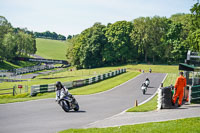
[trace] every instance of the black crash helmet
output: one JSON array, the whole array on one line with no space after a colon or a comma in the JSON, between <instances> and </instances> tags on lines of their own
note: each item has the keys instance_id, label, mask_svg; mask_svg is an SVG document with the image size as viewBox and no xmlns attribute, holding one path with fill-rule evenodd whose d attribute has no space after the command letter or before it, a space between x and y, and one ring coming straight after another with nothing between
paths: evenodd
<instances>
[{"instance_id":1,"label":"black crash helmet","mask_svg":"<svg viewBox=\"0 0 200 133\"><path fill-rule=\"evenodd\" d=\"M63 88L63 86L61 82L59 81L56 82L56 87L59 88Z\"/></svg>"}]
</instances>

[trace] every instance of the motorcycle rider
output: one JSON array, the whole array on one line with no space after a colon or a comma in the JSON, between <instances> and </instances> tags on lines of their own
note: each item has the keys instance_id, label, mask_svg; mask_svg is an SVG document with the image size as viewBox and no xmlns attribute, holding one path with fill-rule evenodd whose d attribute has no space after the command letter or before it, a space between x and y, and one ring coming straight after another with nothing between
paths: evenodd
<instances>
[{"instance_id":1,"label":"motorcycle rider","mask_svg":"<svg viewBox=\"0 0 200 133\"><path fill-rule=\"evenodd\" d=\"M68 89L64 87L60 81L57 81L56 84L56 101L60 99L61 91L64 91L66 95L70 95L68 96L72 95L68 92Z\"/></svg>"},{"instance_id":2,"label":"motorcycle rider","mask_svg":"<svg viewBox=\"0 0 200 133\"><path fill-rule=\"evenodd\" d=\"M145 81L150 81L148 77L147 76Z\"/></svg>"},{"instance_id":3,"label":"motorcycle rider","mask_svg":"<svg viewBox=\"0 0 200 133\"><path fill-rule=\"evenodd\" d=\"M141 87L147 87L146 83L144 83L146 82L142 83Z\"/></svg>"},{"instance_id":4,"label":"motorcycle rider","mask_svg":"<svg viewBox=\"0 0 200 133\"><path fill-rule=\"evenodd\" d=\"M174 106L176 102L177 98L178 97L179 97L178 106L179 108L182 104L182 100L184 95L184 86L185 88L187 84L186 83L186 79L183 75L183 72L178 73L181 75L176 79L176 80L174 88L175 88L175 92L172 100L173 101L172 104Z\"/></svg>"},{"instance_id":5,"label":"motorcycle rider","mask_svg":"<svg viewBox=\"0 0 200 133\"><path fill-rule=\"evenodd\" d=\"M149 73L153 72L152 71L151 67L149 70Z\"/></svg>"},{"instance_id":6,"label":"motorcycle rider","mask_svg":"<svg viewBox=\"0 0 200 133\"><path fill-rule=\"evenodd\" d=\"M147 88L149 86L150 82L149 78L147 77L146 77L145 81Z\"/></svg>"}]
</instances>

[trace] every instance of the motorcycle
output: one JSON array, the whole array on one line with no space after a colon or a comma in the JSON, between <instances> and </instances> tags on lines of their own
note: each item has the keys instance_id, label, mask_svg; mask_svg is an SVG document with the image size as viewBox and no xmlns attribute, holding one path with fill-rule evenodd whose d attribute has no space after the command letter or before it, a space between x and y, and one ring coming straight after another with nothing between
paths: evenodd
<instances>
[{"instance_id":1,"label":"motorcycle","mask_svg":"<svg viewBox=\"0 0 200 133\"><path fill-rule=\"evenodd\" d=\"M141 89L144 95L146 93L147 89L146 83L143 83L141 87Z\"/></svg>"},{"instance_id":2,"label":"motorcycle","mask_svg":"<svg viewBox=\"0 0 200 133\"><path fill-rule=\"evenodd\" d=\"M58 99L58 103L62 108L65 112L69 112L70 110L74 109L74 111L79 111L79 105L75 98L74 97L74 96L65 91L61 91L61 95L59 101Z\"/></svg>"}]
</instances>

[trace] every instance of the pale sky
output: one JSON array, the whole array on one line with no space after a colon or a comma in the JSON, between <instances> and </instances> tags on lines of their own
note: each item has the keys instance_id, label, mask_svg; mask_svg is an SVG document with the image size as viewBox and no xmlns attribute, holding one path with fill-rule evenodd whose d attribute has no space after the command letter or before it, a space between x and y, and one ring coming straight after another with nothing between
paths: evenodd
<instances>
[{"instance_id":1,"label":"pale sky","mask_svg":"<svg viewBox=\"0 0 200 133\"><path fill-rule=\"evenodd\" d=\"M43 32L48 30L60 34L67 36L81 33L85 29L90 27L96 22L100 22L105 25L119 21L123 20L130 21L139 17L144 17L148 16L152 17L156 15L163 17L169 17L173 14L180 13L190 13L190 8L198 1L194 0L0 0L0 16L6 17L9 22L15 27L26 28L32 31Z\"/></svg>"}]
</instances>

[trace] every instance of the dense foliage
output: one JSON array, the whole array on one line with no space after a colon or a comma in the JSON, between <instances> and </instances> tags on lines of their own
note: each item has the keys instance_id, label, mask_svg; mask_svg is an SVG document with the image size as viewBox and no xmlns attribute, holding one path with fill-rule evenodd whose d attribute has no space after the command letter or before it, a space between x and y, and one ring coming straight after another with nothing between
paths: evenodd
<instances>
[{"instance_id":1,"label":"dense foliage","mask_svg":"<svg viewBox=\"0 0 200 133\"><path fill-rule=\"evenodd\" d=\"M45 32L40 32L42 33L38 32L34 32L35 37L38 38L43 38L57 40L64 40L62 41L66 40L66 37L62 35L58 34L54 32L47 31Z\"/></svg>"},{"instance_id":2,"label":"dense foliage","mask_svg":"<svg viewBox=\"0 0 200 133\"><path fill-rule=\"evenodd\" d=\"M191 14L181 14L181 13L172 15L170 18L156 16L152 17L142 17L135 19L131 22L125 21L119 21L112 24L109 23L107 26L103 25L100 23L96 23L91 27L85 30L78 35L74 37L69 40L74 46L67 48L67 58L71 63L79 68L87 68L103 66L110 65L115 65L120 64L141 62L162 63L169 64L182 62L186 59L187 51L189 50L196 51L200 51L200 8L199 3L196 3L191 10Z\"/></svg>"},{"instance_id":3,"label":"dense foliage","mask_svg":"<svg viewBox=\"0 0 200 133\"><path fill-rule=\"evenodd\" d=\"M36 42L34 37L33 34L29 33L28 34L25 30L17 28L13 28L11 24L9 23L5 17L1 16L0 17L0 56L1 60L12 60L14 57L19 56L26 56L30 54L34 54L35 53L37 49L36 48Z\"/></svg>"}]
</instances>

